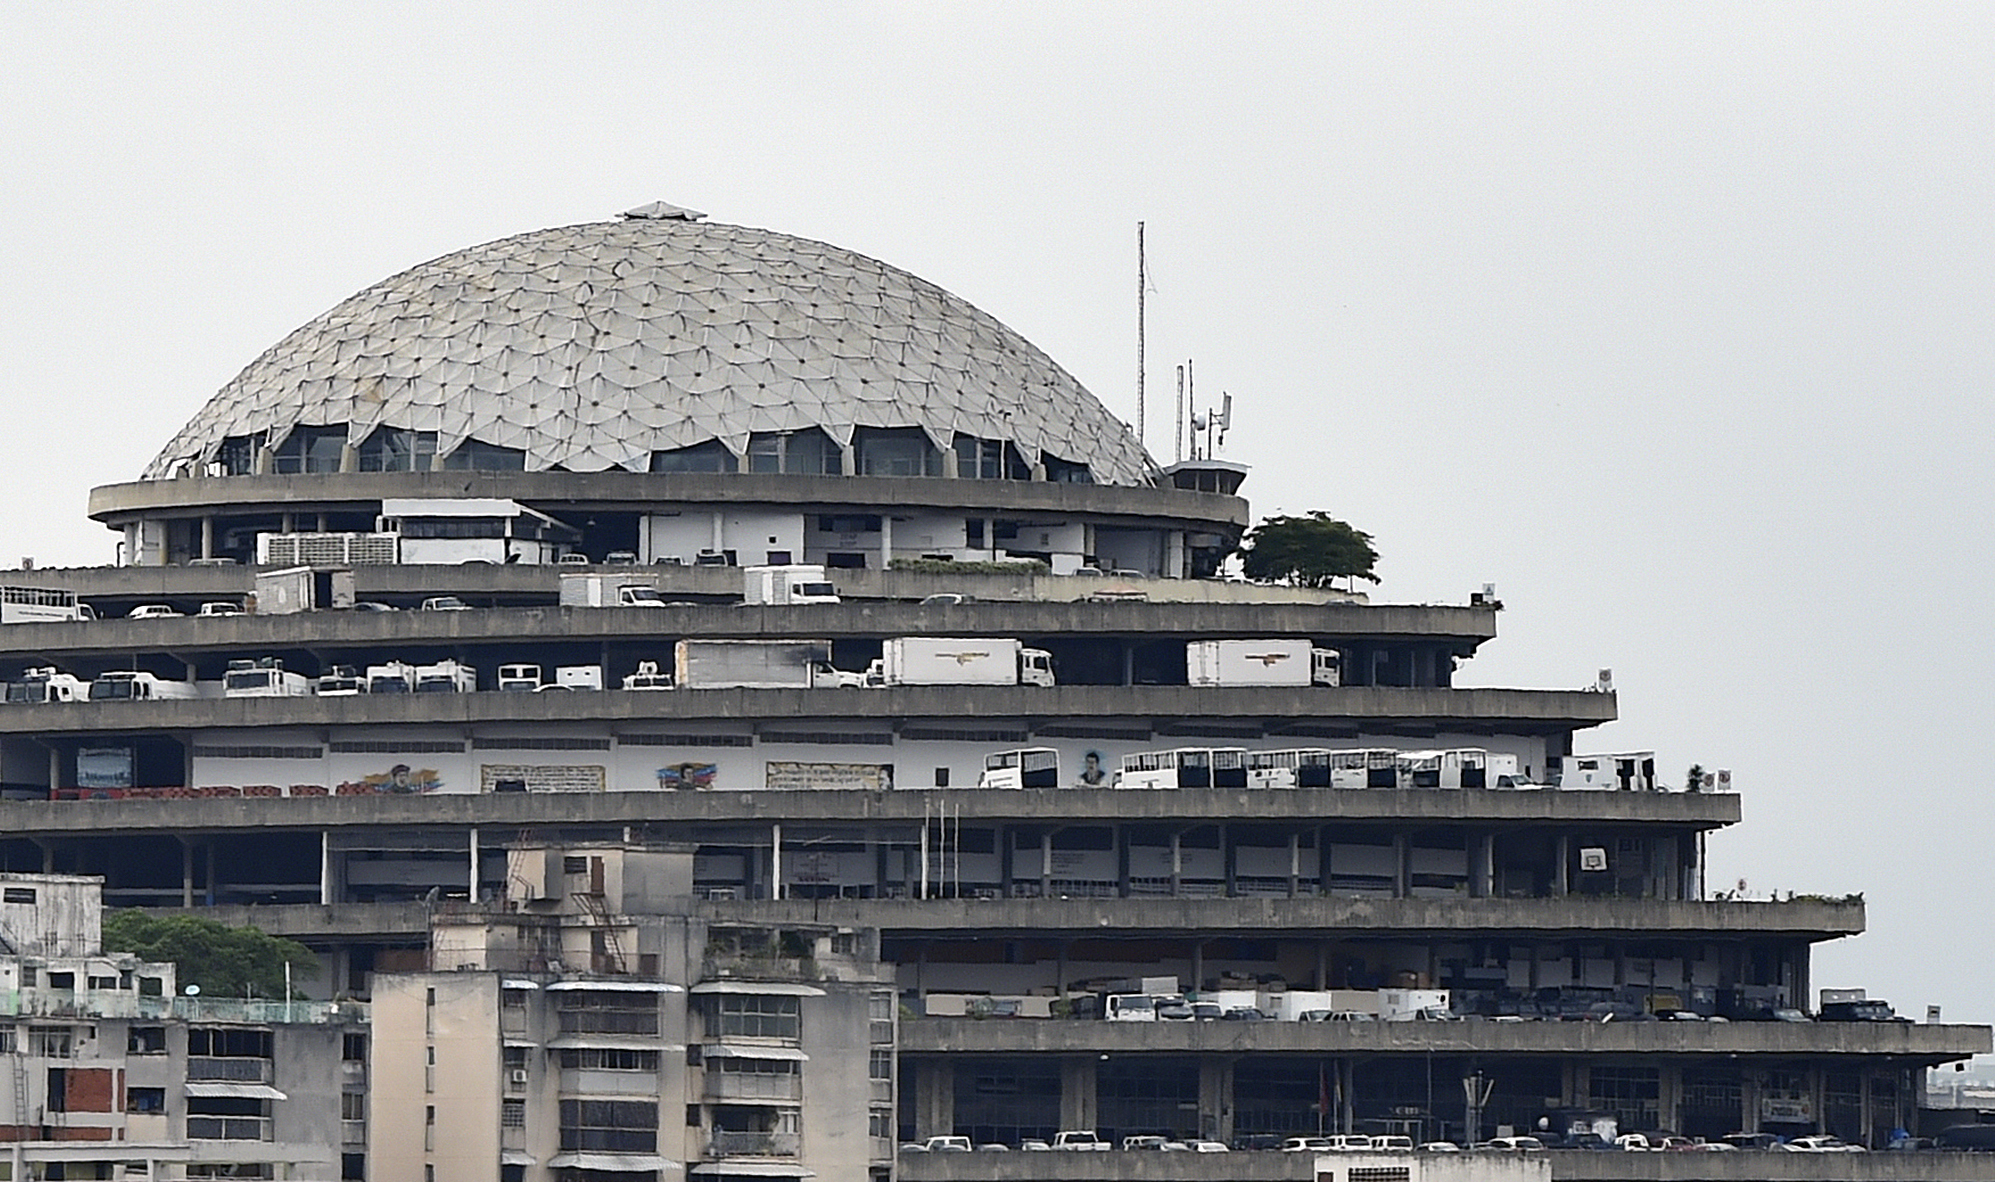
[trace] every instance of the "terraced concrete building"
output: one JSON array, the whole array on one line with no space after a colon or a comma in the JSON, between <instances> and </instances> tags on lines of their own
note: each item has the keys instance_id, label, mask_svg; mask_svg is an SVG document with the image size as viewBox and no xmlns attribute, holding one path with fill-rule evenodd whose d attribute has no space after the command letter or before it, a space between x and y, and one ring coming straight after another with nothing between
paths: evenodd
<instances>
[{"instance_id":1,"label":"terraced concrete building","mask_svg":"<svg viewBox=\"0 0 1995 1182\"><path fill-rule=\"evenodd\" d=\"M273 346L203 408L137 480L94 490L89 516L123 535L122 566L32 575L106 618L0 627L0 673L26 686L30 668L151 686L147 700L21 700L0 711L0 869L103 875L107 904L193 910L298 937L323 953L322 992L361 999L388 987L416 1029L433 923L509 913L519 849L690 849L674 942L684 978L712 969L726 996L792 997L814 971L805 948L874 955L895 995L891 1053L855 1042L867 1079L785 1021L767 1026L766 1061L802 1065L800 1079L744 1100L740 1083L638 1054L493 1069L495 1104L517 1068L560 1122L649 1091L652 1150L620 1160L572 1150L603 1128L499 1131L500 1154L366 1162L372 1176L548 1179L819 1176L1044 1177L1099 1168L1079 1156L896 1157L896 1142L950 1133L1014 1145L1068 1128L1236 1141L1334 1128L1474 1139L1560 1111L1611 1113L1625 1129L1826 1131L1874 1145L1914 1120L1919 1069L1990 1048L1987 1028L1920 1024L1552 1020L1662 1010L1747 1017L1809 1004L1811 947L1863 929L1860 900L1726 901L1705 891L1703 837L1742 818L1731 791L1678 791L1635 755L1593 790L1579 788L1586 730L1616 717L1612 692L1454 688L1453 671L1495 636L1497 605L1407 606L1215 578L1250 519L1238 463L1155 464L1132 434L1056 363L991 317L918 278L847 251L654 205L607 222L532 233L443 257L363 291ZM853 673L904 637L1005 639L1050 652L1058 684L619 688L648 665L670 671L680 642L806 641ZM1109 1021L1089 1016L1110 995L1157 990L1276 1009L1306 991L1362 1008L1389 989L1446 989L1458 1021ZM1341 685L1191 685L1187 646L1214 640L1284 640L1336 651ZM275 565L341 567L359 604L406 608L452 596L469 610L314 610L125 620L131 608L249 601ZM400 663L473 669L474 692L225 695L232 661L283 669L273 688ZM602 932L528 982L643 980L646 967L614 952L624 918L580 869L573 912ZM824 564L842 602L744 608L742 566ZM836 1088L842 1114L862 1082L867 1148L814 1157L817 1088ZM593 575L653 585L670 607L562 606L562 579ZM499 693L500 666L597 671L599 692ZM1114 787L1125 758L1176 750L1186 773L1167 791ZM1024 788L979 787L991 756L1032 751ZM1311 778L1327 752L1368 752L1379 776ZM374 1073L418 1096L422 1074L378 1060L423 1049L376 1043ZM1172 1177L1244 1177L1223 1158L1183 1156ZM1451 752L1472 774L1431 774L1394 751ZM763 933L779 954L741 961L743 933ZM740 1107L775 1110L739 1137Z\"/></svg>"}]
</instances>

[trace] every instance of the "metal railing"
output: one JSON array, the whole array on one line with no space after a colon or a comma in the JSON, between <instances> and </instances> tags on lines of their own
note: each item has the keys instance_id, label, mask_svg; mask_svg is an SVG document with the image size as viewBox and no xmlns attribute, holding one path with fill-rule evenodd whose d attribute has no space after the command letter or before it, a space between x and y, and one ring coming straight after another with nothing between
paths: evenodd
<instances>
[{"instance_id":1,"label":"metal railing","mask_svg":"<svg viewBox=\"0 0 1995 1182\"><path fill-rule=\"evenodd\" d=\"M221 1081L269 1084L273 1077L273 1062L268 1059L248 1057L202 1057L190 1056L187 1061L186 1078L193 1081Z\"/></svg>"},{"instance_id":2,"label":"metal railing","mask_svg":"<svg viewBox=\"0 0 1995 1182\"><path fill-rule=\"evenodd\" d=\"M271 1120L261 1117L230 1117L188 1115L185 1119L186 1135L190 1140L234 1140L271 1141Z\"/></svg>"},{"instance_id":3,"label":"metal railing","mask_svg":"<svg viewBox=\"0 0 1995 1182\"><path fill-rule=\"evenodd\" d=\"M759 1099L800 1101L802 1096L801 1076L793 1073L774 1074L723 1072L708 1070L705 1074L705 1094L709 1100Z\"/></svg>"},{"instance_id":4,"label":"metal railing","mask_svg":"<svg viewBox=\"0 0 1995 1182\"><path fill-rule=\"evenodd\" d=\"M715 1157L746 1156L796 1157L800 1150L800 1133L742 1132L716 1129L712 1132L709 1147L709 1155Z\"/></svg>"}]
</instances>

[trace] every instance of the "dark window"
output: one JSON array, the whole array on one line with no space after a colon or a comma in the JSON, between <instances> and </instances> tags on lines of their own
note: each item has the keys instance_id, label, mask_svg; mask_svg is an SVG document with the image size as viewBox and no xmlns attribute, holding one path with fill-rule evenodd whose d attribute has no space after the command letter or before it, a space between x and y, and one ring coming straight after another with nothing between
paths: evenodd
<instances>
[{"instance_id":1,"label":"dark window","mask_svg":"<svg viewBox=\"0 0 1995 1182\"><path fill-rule=\"evenodd\" d=\"M37 902L37 893L35 888L27 887L7 887L0 891L0 902L12 904L33 904Z\"/></svg>"},{"instance_id":2,"label":"dark window","mask_svg":"<svg viewBox=\"0 0 1995 1182\"><path fill-rule=\"evenodd\" d=\"M840 449L820 430L813 428L794 432L757 432L750 436L748 458L750 472L777 474L816 474L837 475L842 473L842 455Z\"/></svg>"},{"instance_id":3,"label":"dark window","mask_svg":"<svg viewBox=\"0 0 1995 1182\"><path fill-rule=\"evenodd\" d=\"M339 472L348 429L344 425L323 426L296 426L275 450L275 471L282 474Z\"/></svg>"},{"instance_id":4,"label":"dark window","mask_svg":"<svg viewBox=\"0 0 1995 1182\"><path fill-rule=\"evenodd\" d=\"M1090 484L1094 482L1091 470L1087 464L1073 462L1049 455L1044 455L1043 460L1046 470L1046 479L1050 482Z\"/></svg>"},{"instance_id":5,"label":"dark window","mask_svg":"<svg viewBox=\"0 0 1995 1182\"><path fill-rule=\"evenodd\" d=\"M1030 478L1030 468L1015 447L1007 441L984 439L959 434L953 441L958 460L957 473L959 478L994 480L1002 479L1023 480Z\"/></svg>"},{"instance_id":6,"label":"dark window","mask_svg":"<svg viewBox=\"0 0 1995 1182\"><path fill-rule=\"evenodd\" d=\"M654 1153L657 1146L658 1105L654 1102L582 1099L565 1099L560 1102L560 1149L572 1152L596 1151Z\"/></svg>"},{"instance_id":7,"label":"dark window","mask_svg":"<svg viewBox=\"0 0 1995 1182\"><path fill-rule=\"evenodd\" d=\"M342 1044L342 1060L348 1062L364 1062L367 1057L367 1035L359 1033L348 1033L343 1035Z\"/></svg>"},{"instance_id":8,"label":"dark window","mask_svg":"<svg viewBox=\"0 0 1995 1182\"><path fill-rule=\"evenodd\" d=\"M163 1087L131 1087L127 1089L126 1111L134 1113L154 1113L163 1112L165 1108L165 1091Z\"/></svg>"},{"instance_id":9,"label":"dark window","mask_svg":"<svg viewBox=\"0 0 1995 1182\"><path fill-rule=\"evenodd\" d=\"M854 433L856 471L861 475L899 477L940 475L940 455L927 433L918 428L882 428L860 427Z\"/></svg>"},{"instance_id":10,"label":"dark window","mask_svg":"<svg viewBox=\"0 0 1995 1182\"><path fill-rule=\"evenodd\" d=\"M488 444L474 438L467 438L445 457L444 466L446 470L520 471L525 469L525 450Z\"/></svg>"},{"instance_id":11,"label":"dark window","mask_svg":"<svg viewBox=\"0 0 1995 1182\"><path fill-rule=\"evenodd\" d=\"M433 431L413 431L383 426L376 429L358 448L358 466L361 471L430 471L437 448L437 433Z\"/></svg>"},{"instance_id":12,"label":"dark window","mask_svg":"<svg viewBox=\"0 0 1995 1182\"><path fill-rule=\"evenodd\" d=\"M799 999L791 996L721 995L716 998L716 1025L718 1034L725 1036L777 1038L795 1040L800 1037L800 1014Z\"/></svg>"},{"instance_id":13,"label":"dark window","mask_svg":"<svg viewBox=\"0 0 1995 1182\"><path fill-rule=\"evenodd\" d=\"M725 473L738 471L738 464L734 454L716 439L680 449L655 451L651 453L649 471L656 473Z\"/></svg>"},{"instance_id":14,"label":"dark window","mask_svg":"<svg viewBox=\"0 0 1995 1182\"><path fill-rule=\"evenodd\" d=\"M167 1053L166 1035L164 1027L135 1026L128 1029L128 1054L139 1055L153 1055Z\"/></svg>"},{"instance_id":15,"label":"dark window","mask_svg":"<svg viewBox=\"0 0 1995 1182\"><path fill-rule=\"evenodd\" d=\"M265 433L258 432L250 435L229 437L223 440L217 454L217 463L222 474L229 476L253 475L258 454L264 445Z\"/></svg>"}]
</instances>

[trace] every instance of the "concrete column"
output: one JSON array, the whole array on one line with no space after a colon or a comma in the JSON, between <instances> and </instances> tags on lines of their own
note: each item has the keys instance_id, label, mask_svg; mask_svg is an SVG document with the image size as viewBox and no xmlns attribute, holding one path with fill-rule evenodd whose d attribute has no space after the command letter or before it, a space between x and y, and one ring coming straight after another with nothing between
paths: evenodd
<instances>
[{"instance_id":1,"label":"concrete column","mask_svg":"<svg viewBox=\"0 0 1995 1182\"><path fill-rule=\"evenodd\" d=\"M1320 939L1315 942L1316 962L1314 982L1314 988L1318 990L1328 990L1332 988L1329 982L1330 960L1329 941Z\"/></svg>"},{"instance_id":2,"label":"concrete column","mask_svg":"<svg viewBox=\"0 0 1995 1182\"><path fill-rule=\"evenodd\" d=\"M216 902L216 889L218 884L216 873L216 854L214 841L209 841L205 847L206 877L206 905L213 906Z\"/></svg>"},{"instance_id":3,"label":"concrete column","mask_svg":"<svg viewBox=\"0 0 1995 1182\"><path fill-rule=\"evenodd\" d=\"M1555 841L1552 883L1552 896L1563 897L1570 893L1569 867L1571 854L1570 838L1562 833Z\"/></svg>"},{"instance_id":4,"label":"concrete column","mask_svg":"<svg viewBox=\"0 0 1995 1182\"><path fill-rule=\"evenodd\" d=\"M1874 1124L1872 1117L1871 1072L1867 1069L1860 1072L1859 1083L1859 1100L1860 1134L1859 1143L1869 1148L1876 1148L1872 1143L1872 1131Z\"/></svg>"},{"instance_id":5,"label":"concrete column","mask_svg":"<svg viewBox=\"0 0 1995 1182\"><path fill-rule=\"evenodd\" d=\"M262 446L257 449L254 462L254 469L256 475L274 475L276 455L274 449L268 446Z\"/></svg>"},{"instance_id":6,"label":"concrete column","mask_svg":"<svg viewBox=\"0 0 1995 1182\"><path fill-rule=\"evenodd\" d=\"M1126 641L1118 642L1121 650L1122 662L1121 685L1126 686L1134 685L1133 663L1133 643Z\"/></svg>"},{"instance_id":7,"label":"concrete column","mask_svg":"<svg viewBox=\"0 0 1995 1182\"><path fill-rule=\"evenodd\" d=\"M1127 828L1118 824L1112 831L1117 861L1117 894L1119 898L1130 898L1130 847Z\"/></svg>"},{"instance_id":8,"label":"concrete column","mask_svg":"<svg viewBox=\"0 0 1995 1182\"><path fill-rule=\"evenodd\" d=\"M893 555L893 517L889 514L882 514L881 519L880 545L879 549L880 569L884 571L890 568Z\"/></svg>"},{"instance_id":9,"label":"concrete column","mask_svg":"<svg viewBox=\"0 0 1995 1182\"><path fill-rule=\"evenodd\" d=\"M1810 950L1807 944L1798 942L1793 952L1796 995L1791 1004L1804 1010L1812 1008L1809 1003L1813 992L1811 977Z\"/></svg>"},{"instance_id":10,"label":"concrete column","mask_svg":"<svg viewBox=\"0 0 1995 1182\"><path fill-rule=\"evenodd\" d=\"M1214 1056L1203 1056L1199 1061L1199 1086L1198 1135L1205 1138L1230 1142L1232 1135L1232 1084L1233 1066L1231 1061Z\"/></svg>"},{"instance_id":11,"label":"concrete column","mask_svg":"<svg viewBox=\"0 0 1995 1182\"><path fill-rule=\"evenodd\" d=\"M948 1058L927 1058L920 1061L916 1075L915 1134L918 1139L954 1133L954 1063Z\"/></svg>"},{"instance_id":12,"label":"concrete column","mask_svg":"<svg viewBox=\"0 0 1995 1182\"><path fill-rule=\"evenodd\" d=\"M1745 1066L1743 1061L1735 1061L1740 1077L1741 1109L1737 1126L1741 1130L1751 1130L1759 1128L1759 1116L1762 1100L1760 1082L1761 1073L1758 1069Z\"/></svg>"},{"instance_id":13,"label":"concrete column","mask_svg":"<svg viewBox=\"0 0 1995 1182\"><path fill-rule=\"evenodd\" d=\"M1225 897L1232 898L1237 896L1237 881L1235 853L1229 839L1229 827L1227 823L1221 822L1217 825L1219 849L1222 860L1223 881Z\"/></svg>"},{"instance_id":14,"label":"concrete column","mask_svg":"<svg viewBox=\"0 0 1995 1182\"><path fill-rule=\"evenodd\" d=\"M1041 833L1040 844L1041 856L1040 879L1041 898L1050 897L1052 892L1052 871L1053 865L1052 836L1051 831Z\"/></svg>"},{"instance_id":15,"label":"concrete column","mask_svg":"<svg viewBox=\"0 0 1995 1182\"><path fill-rule=\"evenodd\" d=\"M1469 836L1467 853L1469 868L1469 895L1474 898L1486 898L1494 895L1494 833L1485 833Z\"/></svg>"},{"instance_id":16,"label":"concrete column","mask_svg":"<svg viewBox=\"0 0 1995 1182\"><path fill-rule=\"evenodd\" d=\"M191 909L194 905L194 889L193 846L187 838L181 836L182 869L182 899L181 906L185 909Z\"/></svg>"},{"instance_id":17,"label":"concrete column","mask_svg":"<svg viewBox=\"0 0 1995 1182\"><path fill-rule=\"evenodd\" d=\"M468 869L467 900L475 905L479 898L479 877L480 865L479 842L479 830L476 826L469 828L468 841Z\"/></svg>"},{"instance_id":18,"label":"concrete column","mask_svg":"<svg viewBox=\"0 0 1995 1182\"><path fill-rule=\"evenodd\" d=\"M1349 1134L1352 1130L1354 1121L1353 1104L1354 1072L1352 1060L1340 1057L1336 1062L1338 1089L1336 1122L1338 1132Z\"/></svg>"},{"instance_id":19,"label":"concrete column","mask_svg":"<svg viewBox=\"0 0 1995 1182\"><path fill-rule=\"evenodd\" d=\"M203 516L200 520L200 558L214 558L214 519L210 516Z\"/></svg>"},{"instance_id":20,"label":"concrete column","mask_svg":"<svg viewBox=\"0 0 1995 1182\"><path fill-rule=\"evenodd\" d=\"M1064 1059L1061 1064L1061 1129L1091 1129L1096 1127L1098 1108L1097 1098L1098 1060L1092 1057Z\"/></svg>"},{"instance_id":21,"label":"concrete column","mask_svg":"<svg viewBox=\"0 0 1995 1182\"><path fill-rule=\"evenodd\" d=\"M1204 942L1196 939L1191 946L1191 966L1192 986L1193 990L1202 990L1206 974L1203 953Z\"/></svg>"},{"instance_id":22,"label":"concrete column","mask_svg":"<svg viewBox=\"0 0 1995 1182\"><path fill-rule=\"evenodd\" d=\"M1065 939L1059 939L1056 945L1056 991L1063 998L1067 989L1068 955L1070 941Z\"/></svg>"},{"instance_id":23,"label":"concrete column","mask_svg":"<svg viewBox=\"0 0 1995 1182\"><path fill-rule=\"evenodd\" d=\"M782 873L781 866L782 826L781 822L774 822L771 826L772 838L770 860L770 899L780 900L783 896ZM924 876L925 874L925 856L924 858Z\"/></svg>"},{"instance_id":24,"label":"concrete column","mask_svg":"<svg viewBox=\"0 0 1995 1182\"><path fill-rule=\"evenodd\" d=\"M1173 830L1170 840L1170 893L1174 898L1180 895L1181 891L1182 860L1181 833Z\"/></svg>"},{"instance_id":25,"label":"concrete column","mask_svg":"<svg viewBox=\"0 0 1995 1182\"><path fill-rule=\"evenodd\" d=\"M280 515L280 532L285 534L295 532L295 519L293 514L289 512L285 512Z\"/></svg>"},{"instance_id":26,"label":"concrete column","mask_svg":"<svg viewBox=\"0 0 1995 1182\"><path fill-rule=\"evenodd\" d=\"M351 443L342 445L338 470L344 474L359 471L359 449Z\"/></svg>"},{"instance_id":27,"label":"concrete column","mask_svg":"<svg viewBox=\"0 0 1995 1182\"><path fill-rule=\"evenodd\" d=\"M53 746L46 746L47 760L47 777L52 799L54 798L53 790L62 786L62 764L59 750Z\"/></svg>"},{"instance_id":28,"label":"concrete column","mask_svg":"<svg viewBox=\"0 0 1995 1182\"><path fill-rule=\"evenodd\" d=\"M848 476L857 475L856 449L849 443L840 448L841 474Z\"/></svg>"},{"instance_id":29,"label":"concrete column","mask_svg":"<svg viewBox=\"0 0 1995 1182\"><path fill-rule=\"evenodd\" d=\"M1299 897L1300 865L1300 847L1299 834L1291 832L1288 839L1289 851L1288 897L1292 899Z\"/></svg>"},{"instance_id":30,"label":"concrete column","mask_svg":"<svg viewBox=\"0 0 1995 1182\"><path fill-rule=\"evenodd\" d=\"M320 902L321 906L329 906L338 901L333 884L333 861L332 834L330 830L321 832Z\"/></svg>"},{"instance_id":31,"label":"concrete column","mask_svg":"<svg viewBox=\"0 0 1995 1182\"><path fill-rule=\"evenodd\" d=\"M1393 838L1393 853L1395 869L1394 897L1404 899L1410 896L1410 843L1405 833L1396 833Z\"/></svg>"},{"instance_id":32,"label":"concrete column","mask_svg":"<svg viewBox=\"0 0 1995 1182\"><path fill-rule=\"evenodd\" d=\"M1163 559L1162 577L1181 579L1188 577L1185 537L1184 530L1170 530L1164 536L1165 551Z\"/></svg>"},{"instance_id":33,"label":"concrete column","mask_svg":"<svg viewBox=\"0 0 1995 1182\"><path fill-rule=\"evenodd\" d=\"M1659 1126L1664 1129L1680 1129L1682 1125L1681 1116L1682 1090L1682 1066L1665 1058L1659 1065L1658 1078L1659 1089L1658 1102Z\"/></svg>"},{"instance_id":34,"label":"concrete column","mask_svg":"<svg viewBox=\"0 0 1995 1182\"><path fill-rule=\"evenodd\" d=\"M722 511L715 510L711 512L710 535L710 544L709 549L717 553L724 551L724 523Z\"/></svg>"}]
</instances>

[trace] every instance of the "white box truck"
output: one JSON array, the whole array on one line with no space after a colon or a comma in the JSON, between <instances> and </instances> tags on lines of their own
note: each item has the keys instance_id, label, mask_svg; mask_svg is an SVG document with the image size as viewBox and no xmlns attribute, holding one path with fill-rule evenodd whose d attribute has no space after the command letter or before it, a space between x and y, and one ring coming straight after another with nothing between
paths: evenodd
<instances>
[{"instance_id":1,"label":"white box truck","mask_svg":"<svg viewBox=\"0 0 1995 1182\"><path fill-rule=\"evenodd\" d=\"M223 677L223 697L285 697L314 695L315 682L302 674L285 670L281 658L267 657L259 660L237 659L229 661Z\"/></svg>"},{"instance_id":2,"label":"white box truck","mask_svg":"<svg viewBox=\"0 0 1995 1182\"><path fill-rule=\"evenodd\" d=\"M0 624L94 620L97 614L90 606L79 601L74 592L56 589L19 587L0 587Z\"/></svg>"},{"instance_id":3,"label":"white box truck","mask_svg":"<svg viewBox=\"0 0 1995 1182\"><path fill-rule=\"evenodd\" d=\"M869 671L867 683L884 686L1023 685L1050 687L1056 684L1050 652L1024 646L1016 639L990 638L901 637L883 641L881 658Z\"/></svg>"},{"instance_id":4,"label":"white box truck","mask_svg":"<svg viewBox=\"0 0 1995 1182\"><path fill-rule=\"evenodd\" d=\"M27 668L19 680L9 683L6 689L6 701L11 704L33 704L82 701L88 698L88 683L52 666Z\"/></svg>"},{"instance_id":5,"label":"white box truck","mask_svg":"<svg viewBox=\"0 0 1995 1182\"><path fill-rule=\"evenodd\" d=\"M604 683L603 670L600 665L577 665L573 666L558 666L555 671L555 679L551 687L573 691L602 691Z\"/></svg>"},{"instance_id":6,"label":"white box truck","mask_svg":"<svg viewBox=\"0 0 1995 1182\"><path fill-rule=\"evenodd\" d=\"M477 691L477 674L475 668L449 658L436 663L418 666L416 670L415 693L471 693Z\"/></svg>"},{"instance_id":7,"label":"white box truck","mask_svg":"<svg viewBox=\"0 0 1995 1182\"><path fill-rule=\"evenodd\" d=\"M367 666L367 692L375 694L413 693L416 685L416 668L402 661L390 661L383 664Z\"/></svg>"},{"instance_id":8,"label":"white box truck","mask_svg":"<svg viewBox=\"0 0 1995 1182\"><path fill-rule=\"evenodd\" d=\"M1338 686L1341 681L1340 654L1335 650L1314 647L1307 638L1277 638L1265 639L1196 640L1186 643L1188 684L1195 686Z\"/></svg>"},{"instance_id":9,"label":"white box truck","mask_svg":"<svg viewBox=\"0 0 1995 1182\"><path fill-rule=\"evenodd\" d=\"M836 669L831 663L829 640L705 640L681 639L675 649L676 683L680 689L741 688L855 688L863 684L863 674Z\"/></svg>"},{"instance_id":10,"label":"white box truck","mask_svg":"<svg viewBox=\"0 0 1995 1182\"><path fill-rule=\"evenodd\" d=\"M618 573L581 573L565 572L559 577L559 606L586 607L664 607L665 603L653 577L626 571Z\"/></svg>"},{"instance_id":11,"label":"white box truck","mask_svg":"<svg viewBox=\"0 0 1995 1182\"><path fill-rule=\"evenodd\" d=\"M751 566L744 569L744 602L753 605L788 605L841 602L836 587L827 580L824 565L800 565Z\"/></svg>"},{"instance_id":12,"label":"white box truck","mask_svg":"<svg viewBox=\"0 0 1995 1182\"><path fill-rule=\"evenodd\" d=\"M542 686L541 666L535 664L500 664L497 671L496 689L500 692L517 692L530 693L537 692Z\"/></svg>"},{"instance_id":13,"label":"white box truck","mask_svg":"<svg viewBox=\"0 0 1995 1182\"><path fill-rule=\"evenodd\" d=\"M299 566L275 570L259 571L253 578L257 614L284 614L308 611L351 608L355 601L354 571L347 568L317 568L310 566Z\"/></svg>"},{"instance_id":14,"label":"white box truck","mask_svg":"<svg viewBox=\"0 0 1995 1182\"><path fill-rule=\"evenodd\" d=\"M90 701L192 699L201 696L198 687L192 682L164 680L146 671L108 671L90 684L88 695Z\"/></svg>"}]
</instances>

